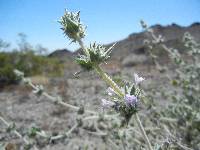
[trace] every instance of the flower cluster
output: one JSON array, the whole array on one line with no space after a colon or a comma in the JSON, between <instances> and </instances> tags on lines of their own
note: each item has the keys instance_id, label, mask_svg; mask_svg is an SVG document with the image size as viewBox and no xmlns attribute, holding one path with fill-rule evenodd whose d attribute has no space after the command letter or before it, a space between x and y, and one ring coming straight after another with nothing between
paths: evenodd
<instances>
[{"instance_id":1,"label":"flower cluster","mask_svg":"<svg viewBox=\"0 0 200 150\"><path fill-rule=\"evenodd\" d=\"M137 105L138 100L136 96L132 95L126 94L124 100L125 98L125 103L127 107L136 107Z\"/></svg>"},{"instance_id":2,"label":"flower cluster","mask_svg":"<svg viewBox=\"0 0 200 150\"><path fill-rule=\"evenodd\" d=\"M90 45L90 46L84 49L86 50L84 50L85 54L84 55L80 55L76 58L76 62L83 68L87 70L91 70L93 67L93 65L97 65L102 63L106 61L110 56L110 54L114 45L107 49L102 45L95 43L91 44Z\"/></svg>"},{"instance_id":3,"label":"flower cluster","mask_svg":"<svg viewBox=\"0 0 200 150\"><path fill-rule=\"evenodd\" d=\"M138 74L134 74L134 76L135 84L130 85L132 86L126 85L125 84L124 96L123 98L119 97L111 87L110 86L107 90L107 94L111 97L111 100L102 99L102 105L103 109L106 109L113 108L118 112L125 118L127 124L130 119L132 115L138 111L138 104L140 97L140 91L141 91L138 86L144 79L144 78L138 76Z\"/></svg>"},{"instance_id":4,"label":"flower cluster","mask_svg":"<svg viewBox=\"0 0 200 150\"><path fill-rule=\"evenodd\" d=\"M164 75L168 81L169 80L173 86L173 87L166 82L166 86L161 85L154 88L152 92L148 92L148 97L151 102L149 106L152 108L156 108L156 103L152 101L159 98L167 100L167 106L161 110L157 110L150 114L149 117L153 122L153 126L159 122L159 126L165 130L171 136L170 139L174 142L167 142L167 148L170 149L172 145L173 149L190 149L180 144L177 139L181 137L181 142L185 143L192 147L192 149L198 149L200 146L199 142L200 140L199 131L200 121L200 116L195 114L199 114L199 95L200 87L199 89L200 77L199 79L200 73L199 69L200 67L200 44L192 37L190 33L186 32L183 37L182 46L183 50L178 50L167 46L165 41L165 43L153 42L159 40L161 36L155 34L153 29L146 28L141 24L142 26L147 32L149 34L151 39L145 41L149 48L151 55L149 56L156 56L155 64L161 66L157 58L160 58L158 54L157 55L152 51L153 45L158 46L167 52L172 64L168 61L167 65L163 64L165 71ZM155 149L163 149L164 142L160 147ZM159 121L158 121L154 118L159 118ZM188 137L190 139L188 142ZM173 69L170 67L173 66Z\"/></svg>"},{"instance_id":5,"label":"flower cluster","mask_svg":"<svg viewBox=\"0 0 200 150\"><path fill-rule=\"evenodd\" d=\"M75 13L71 12L65 11L65 14L62 16L60 21L59 22L62 26L62 28L61 28L64 32L65 35L69 37L69 39L71 39L73 43L74 42L78 41L80 39L84 38L85 34L85 27L81 24L80 19L80 12Z\"/></svg>"}]
</instances>

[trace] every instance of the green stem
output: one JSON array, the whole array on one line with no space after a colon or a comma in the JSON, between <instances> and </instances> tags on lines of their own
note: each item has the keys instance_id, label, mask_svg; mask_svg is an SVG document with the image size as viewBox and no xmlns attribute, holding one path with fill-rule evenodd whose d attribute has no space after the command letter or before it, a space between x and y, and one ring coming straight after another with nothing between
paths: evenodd
<instances>
[{"instance_id":1,"label":"green stem","mask_svg":"<svg viewBox=\"0 0 200 150\"><path fill-rule=\"evenodd\" d=\"M106 74L98 64L94 64L93 67L95 70L104 81L116 92L116 94L122 98L124 97L124 94L116 83ZM141 132L142 132L143 137L145 140L147 144L149 150L153 150L153 149L149 140L147 136L143 126L137 113L135 114L136 120L136 121L139 127ZM78 42L81 47L86 55L87 55L87 51L83 44L84 43L80 40L78 40Z\"/></svg>"},{"instance_id":2,"label":"green stem","mask_svg":"<svg viewBox=\"0 0 200 150\"><path fill-rule=\"evenodd\" d=\"M88 51L85 47L82 40L80 39L77 40L77 41L81 47L86 56L89 56L89 52Z\"/></svg>"},{"instance_id":3,"label":"green stem","mask_svg":"<svg viewBox=\"0 0 200 150\"><path fill-rule=\"evenodd\" d=\"M149 150L153 150L153 149L149 140L143 126L139 117L137 113L136 112L135 117L136 121L144 138L147 144Z\"/></svg>"},{"instance_id":4,"label":"green stem","mask_svg":"<svg viewBox=\"0 0 200 150\"><path fill-rule=\"evenodd\" d=\"M110 85L111 88L115 91L117 95L123 98L124 96L124 95L117 84L103 71L99 65L95 65L93 66L96 71L103 80L109 85Z\"/></svg>"}]
</instances>

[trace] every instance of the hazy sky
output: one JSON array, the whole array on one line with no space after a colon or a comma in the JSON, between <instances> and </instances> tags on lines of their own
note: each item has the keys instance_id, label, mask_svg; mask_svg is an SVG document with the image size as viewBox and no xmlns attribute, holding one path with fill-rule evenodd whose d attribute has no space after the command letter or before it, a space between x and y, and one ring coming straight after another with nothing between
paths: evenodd
<instances>
[{"instance_id":1,"label":"hazy sky","mask_svg":"<svg viewBox=\"0 0 200 150\"><path fill-rule=\"evenodd\" d=\"M145 20L150 25L159 23L165 25L175 23L185 26L189 25L194 22L200 22L200 0L0 0L0 38L11 43L12 47L16 47L17 35L20 32L27 34L29 42L34 45L41 44L51 51L57 48L67 48L74 51L77 47L76 44L69 45L70 41L63 36L59 23L57 22L64 13L64 9L67 9L71 11L81 11L82 22L88 26L86 42L95 41L102 43L108 43L125 38L130 34L134 32L140 32L141 28L139 24L140 19Z\"/></svg>"}]
</instances>

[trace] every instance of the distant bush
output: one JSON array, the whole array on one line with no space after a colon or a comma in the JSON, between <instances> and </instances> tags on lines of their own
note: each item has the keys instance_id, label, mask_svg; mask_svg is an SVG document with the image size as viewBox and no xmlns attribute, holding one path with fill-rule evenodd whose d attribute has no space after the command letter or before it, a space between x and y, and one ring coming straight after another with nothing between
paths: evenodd
<instances>
[{"instance_id":1,"label":"distant bush","mask_svg":"<svg viewBox=\"0 0 200 150\"><path fill-rule=\"evenodd\" d=\"M0 82L4 84L16 83L17 81L16 77L13 72L14 69L16 68L22 70L26 73L27 76L41 75L50 76L59 76L63 74L64 66L59 60L54 58L50 58L46 56L37 55L32 51L22 52L24 53L20 52L14 51L16 52L0 52L0 61L1 59L0 68Z\"/></svg>"}]
</instances>

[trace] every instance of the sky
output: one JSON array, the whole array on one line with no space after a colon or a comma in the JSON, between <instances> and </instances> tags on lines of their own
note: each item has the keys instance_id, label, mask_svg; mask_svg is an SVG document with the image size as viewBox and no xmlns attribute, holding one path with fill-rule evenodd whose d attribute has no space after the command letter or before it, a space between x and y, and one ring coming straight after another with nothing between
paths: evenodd
<instances>
[{"instance_id":1,"label":"sky","mask_svg":"<svg viewBox=\"0 0 200 150\"><path fill-rule=\"evenodd\" d=\"M139 22L142 19L150 25L158 24L167 25L174 23L184 26L188 26L194 22L200 22L200 0L0 0L0 39L11 43L11 48L17 47L18 33L26 33L28 42L34 45L40 44L44 47L48 48L50 52L56 49L66 48L74 52L79 47L74 43L70 44L70 40L64 37L60 24L57 22L64 13L65 9L72 11L81 11L81 21L87 26L86 37L84 41L88 44L95 41L99 43L106 44L126 38L129 34L142 31Z\"/></svg>"}]
</instances>

